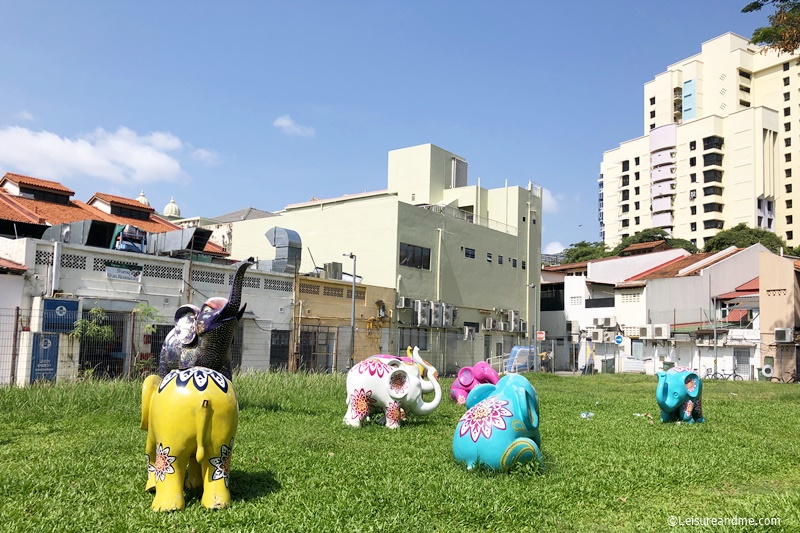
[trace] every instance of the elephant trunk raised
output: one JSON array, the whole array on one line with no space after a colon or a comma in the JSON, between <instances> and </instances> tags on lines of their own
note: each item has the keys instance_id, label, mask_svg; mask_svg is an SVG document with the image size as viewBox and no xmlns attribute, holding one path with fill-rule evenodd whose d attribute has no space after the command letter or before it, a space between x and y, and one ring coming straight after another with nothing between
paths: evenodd
<instances>
[{"instance_id":1,"label":"elephant trunk raised","mask_svg":"<svg viewBox=\"0 0 800 533\"><path fill-rule=\"evenodd\" d=\"M235 333L246 308L246 304L240 308L242 287L246 269L255 263L251 257L239 265L234 277L229 298L217 297L210 298L199 308L190 304L179 307L175 315L175 326L166 338L162 347L159 365L159 374L162 378L172 369L185 369L197 366L207 367L222 372L228 379L232 379L232 371L230 359L230 350Z\"/></svg>"},{"instance_id":2,"label":"elephant trunk raised","mask_svg":"<svg viewBox=\"0 0 800 533\"><path fill-rule=\"evenodd\" d=\"M419 354L418 348L414 347L413 356L414 361L425 369L425 379L421 378L424 392L426 381L432 387L434 394L434 398L429 402L425 402L421 394L415 404L410 407L411 412L418 415L425 415L430 413L438 407L442 396L441 387L438 381L438 374L435 368L424 360Z\"/></svg>"}]
</instances>

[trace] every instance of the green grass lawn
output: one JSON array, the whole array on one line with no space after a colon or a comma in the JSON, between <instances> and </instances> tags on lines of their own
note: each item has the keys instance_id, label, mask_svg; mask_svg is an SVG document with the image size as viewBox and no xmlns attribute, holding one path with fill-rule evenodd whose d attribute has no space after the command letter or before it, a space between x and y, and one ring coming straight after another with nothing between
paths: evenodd
<instances>
[{"instance_id":1,"label":"green grass lawn","mask_svg":"<svg viewBox=\"0 0 800 533\"><path fill-rule=\"evenodd\" d=\"M85 382L0 389L0 531L356 531L360 532L563 531L670 531L669 517L707 517L780 518L781 526L762 529L800 531L800 385L753 382L704 382L704 424L660 424L655 397L655 377L634 375L570 377L527 373L539 395L541 406L541 434L545 468L524 467L507 474L468 471L452 459L451 442L456 423L465 410L445 397L440 407L427 417L412 417L396 432L374 424L357 429L345 427L345 375L250 373L233 378L241 409L231 477L232 507L212 512L200 506L197 494L190 493L185 511L156 514L149 509L153 496L145 491L144 432L139 429L141 382ZM743 530L737 527L715 527L701 530ZM595 413L589 420L579 417L582 410ZM452 380L443 380L445 395Z\"/></svg>"}]
</instances>

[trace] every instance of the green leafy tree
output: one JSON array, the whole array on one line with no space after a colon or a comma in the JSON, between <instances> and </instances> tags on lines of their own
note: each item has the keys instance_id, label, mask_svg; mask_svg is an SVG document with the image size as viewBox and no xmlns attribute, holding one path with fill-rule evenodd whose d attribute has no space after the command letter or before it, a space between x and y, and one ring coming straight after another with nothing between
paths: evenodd
<instances>
[{"instance_id":1,"label":"green leafy tree","mask_svg":"<svg viewBox=\"0 0 800 533\"><path fill-rule=\"evenodd\" d=\"M751 40L752 43L757 44L782 52L792 54L800 47L800 1L792 0L757 0L748 4L742 9L743 13L756 12L767 6L774 6L775 12L768 16L769 26L761 27L754 30Z\"/></svg>"},{"instance_id":2,"label":"green leafy tree","mask_svg":"<svg viewBox=\"0 0 800 533\"><path fill-rule=\"evenodd\" d=\"M151 335L155 333L157 329L157 323L164 320L160 316L157 309L151 306L145 301L137 304L131 312L139 334L146 334ZM139 376L145 376L155 370L155 362L149 353L141 353L138 343L135 343L134 373ZM141 335L135 335L136 338L141 338Z\"/></svg>"},{"instance_id":3,"label":"green leafy tree","mask_svg":"<svg viewBox=\"0 0 800 533\"><path fill-rule=\"evenodd\" d=\"M581 242L571 244L564 252L565 256L564 263L573 263L587 261L601 258L608 257L608 253L606 245L602 242L595 242L579 241Z\"/></svg>"},{"instance_id":4,"label":"green leafy tree","mask_svg":"<svg viewBox=\"0 0 800 533\"><path fill-rule=\"evenodd\" d=\"M101 308L97 307L92 309L88 312L89 317L80 319L75 321L73 330L68 334L79 341L91 341L100 343L113 342L115 338L114 330L111 326L106 324L107 319L105 311Z\"/></svg>"},{"instance_id":5,"label":"green leafy tree","mask_svg":"<svg viewBox=\"0 0 800 533\"><path fill-rule=\"evenodd\" d=\"M760 243L774 253L779 253L781 248L787 249L784 241L774 233L766 230L748 227L745 223L741 223L736 226L728 230L723 230L706 242L704 249L705 252L721 251L731 246L739 248L745 248L757 243Z\"/></svg>"},{"instance_id":6,"label":"green leafy tree","mask_svg":"<svg viewBox=\"0 0 800 533\"><path fill-rule=\"evenodd\" d=\"M609 256L619 256L625 248L634 244L658 241L662 240L667 241L669 238L665 230L658 228L649 228L636 233L621 240L619 244L610 252Z\"/></svg>"},{"instance_id":7,"label":"green leafy tree","mask_svg":"<svg viewBox=\"0 0 800 533\"><path fill-rule=\"evenodd\" d=\"M672 238L667 241L669 246L674 249L680 248L685 250L692 254L695 254L699 252L699 249L692 243L686 239L676 238Z\"/></svg>"}]
</instances>

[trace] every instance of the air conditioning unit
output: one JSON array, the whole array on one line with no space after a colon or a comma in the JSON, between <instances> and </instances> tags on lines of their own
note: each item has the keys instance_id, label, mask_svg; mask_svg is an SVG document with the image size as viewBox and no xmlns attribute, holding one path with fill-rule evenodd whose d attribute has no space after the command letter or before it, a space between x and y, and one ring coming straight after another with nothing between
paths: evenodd
<instances>
[{"instance_id":1,"label":"air conditioning unit","mask_svg":"<svg viewBox=\"0 0 800 533\"><path fill-rule=\"evenodd\" d=\"M497 326L497 322L496 319L490 317L486 317L484 321L484 329L487 330L495 330Z\"/></svg>"},{"instance_id":2,"label":"air conditioning unit","mask_svg":"<svg viewBox=\"0 0 800 533\"><path fill-rule=\"evenodd\" d=\"M616 319L613 317L607 317L603 318L603 327L606 328L615 328L617 324Z\"/></svg>"},{"instance_id":3,"label":"air conditioning unit","mask_svg":"<svg viewBox=\"0 0 800 533\"><path fill-rule=\"evenodd\" d=\"M611 331L603 331L603 342L610 343L615 341L615 333Z\"/></svg>"},{"instance_id":4,"label":"air conditioning unit","mask_svg":"<svg viewBox=\"0 0 800 533\"><path fill-rule=\"evenodd\" d=\"M670 326L669 324L652 324L653 334L653 339L669 339L671 335Z\"/></svg>"},{"instance_id":5,"label":"air conditioning unit","mask_svg":"<svg viewBox=\"0 0 800 533\"><path fill-rule=\"evenodd\" d=\"M700 336L696 338L695 343L698 346L712 346L713 344L713 338L709 336Z\"/></svg>"},{"instance_id":6,"label":"air conditioning unit","mask_svg":"<svg viewBox=\"0 0 800 533\"><path fill-rule=\"evenodd\" d=\"M522 333L527 333L528 331L528 324L526 320L520 320L519 331Z\"/></svg>"},{"instance_id":7,"label":"air conditioning unit","mask_svg":"<svg viewBox=\"0 0 800 533\"><path fill-rule=\"evenodd\" d=\"M398 300L398 304L397 307L402 309L413 308L414 302L414 300L408 297L404 297L400 296Z\"/></svg>"},{"instance_id":8,"label":"air conditioning unit","mask_svg":"<svg viewBox=\"0 0 800 533\"><path fill-rule=\"evenodd\" d=\"M455 313L455 306L452 304L443 304L443 327L448 328L453 327L454 323Z\"/></svg>"},{"instance_id":9,"label":"air conditioning unit","mask_svg":"<svg viewBox=\"0 0 800 533\"><path fill-rule=\"evenodd\" d=\"M790 343L794 342L794 337L792 328L775 328L774 331L775 343Z\"/></svg>"},{"instance_id":10,"label":"air conditioning unit","mask_svg":"<svg viewBox=\"0 0 800 533\"><path fill-rule=\"evenodd\" d=\"M638 327L639 333L639 339L649 339L653 338L653 326L650 324Z\"/></svg>"},{"instance_id":11,"label":"air conditioning unit","mask_svg":"<svg viewBox=\"0 0 800 533\"><path fill-rule=\"evenodd\" d=\"M501 321L497 323L497 329L500 331L509 331L509 323L504 321Z\"/></svg>"},{"instance_id":12,"label":"air conditioning unit","mask_svg":"<svg viewBox=\"0 0 800 533\"><path fill-rule=\"evenodd\" d=\"M426 327L430 325L431 309L431 302L423 300L414 300L414 325L417 326Z\"/></svg>"},{"instance_id":13,"label":"air conditioning unit","mask_svg":"<svg viewBox=\"0 0 800 533\"><path fill-rule=\"evenodd\" d=\"M475 330L475 328L468 326L464 326L463 329L463 340L474 340Z\"/></svg>"},{"instance_id":14,"label":"air conditioning unit","mask_svg":"<svg viewBox=\"0 0 800 533\"><path fill-rule=\"evenodd\" d=\"M580 322L578 321L568 321L567 324L568 328L568 332L572 334L578 334L580 331Z\"/></svg>"},{"instance_id":15,"label":"air conditioning unit","mask_svg":"<svg viewBox=\"0 0 800 533\"><path fill-rule=\"evenodd\" d=\"M590 332L591 340L594 342L603 342L603 330L597 329L591 329Z\"/></svg>"},{"instance_id":16,"label":"air conditioning unit","mask_svg":"<svg viewBox=\"0 0 800 533\"><path fill-rule=\"evenodd\" d=\"M443 306L442 302L430 302L430 323L431 327L443 327Z\"/></svg>"},{"instance_id":17,"label":"air conditioning unit","mask_svg":"<svg viewBox=\"0 0 800 533\"><path fill-rule=\"evenodd\" d=\"M597 328L601 328L603 325L603 318L600 318L597 317L593 318L593 325Z\"/></svg>"}]
</instances>

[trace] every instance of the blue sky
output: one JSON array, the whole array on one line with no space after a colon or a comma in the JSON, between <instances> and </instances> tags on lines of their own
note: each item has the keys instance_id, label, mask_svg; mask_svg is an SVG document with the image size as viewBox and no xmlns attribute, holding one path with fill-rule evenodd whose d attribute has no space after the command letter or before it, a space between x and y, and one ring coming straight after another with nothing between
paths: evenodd
<instances>
[{"instance_id":1,"label":"blue sky","mask_svg":"<svg viewBox=\"0 0 800 533\"><path fill-rule=\"evenodd\" d=\"M216 216L247 207L277 212L288 204L386 188L388 150L431 142L468 160L470 183L488 188L535 183L544 187L543 251L549 254L578 241L599 241L596 182L603 152L643 133L643 84L675 62L700 52L701 43L729 31L749 37L769 13L740 14L748 0L571 2L385 1L260 1L14 2L0 0L3 34L0 40L0 173L14 172L62 182L86 202L95 191L135 198L141 189L159 213L173 196L184 216Z\"/></svg>"}]
</instances>

